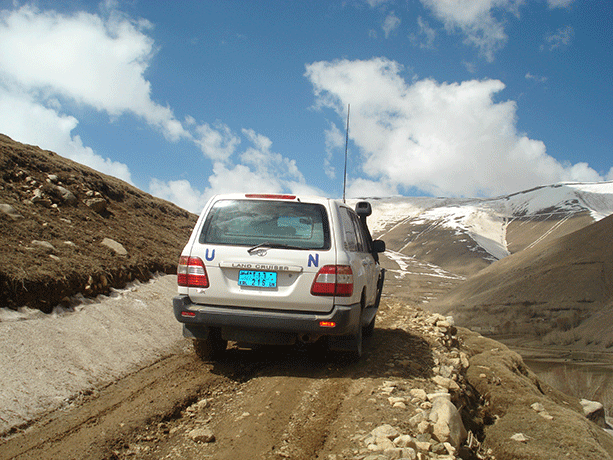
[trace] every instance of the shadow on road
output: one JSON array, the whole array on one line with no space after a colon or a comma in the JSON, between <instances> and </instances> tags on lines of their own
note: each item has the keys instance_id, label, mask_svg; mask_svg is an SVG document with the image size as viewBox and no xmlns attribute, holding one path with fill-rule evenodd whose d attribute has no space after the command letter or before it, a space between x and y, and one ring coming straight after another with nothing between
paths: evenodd
<instances>
[{"instance_id":1,"label":"shadow on road","mask_svg":"<svg viewBox=\"0 0 613 460\"><path fill-rule=\"evenodd\" d=\"M354 361L340 353L328 352L321 344L300 344L290 347L259 346L254 348L241 348L232 343L221 359L213 364L211 372L243 383L255 377L285 376L304 377L317 379L326 378L361 378L365 377L376 378L380 377L391 378L427 378L433 375L431 369L435 366L430 345L420 337L401 329L375 329L373 336L364 339L363 356L358 362Z\"/></svg>"}]
</instances>

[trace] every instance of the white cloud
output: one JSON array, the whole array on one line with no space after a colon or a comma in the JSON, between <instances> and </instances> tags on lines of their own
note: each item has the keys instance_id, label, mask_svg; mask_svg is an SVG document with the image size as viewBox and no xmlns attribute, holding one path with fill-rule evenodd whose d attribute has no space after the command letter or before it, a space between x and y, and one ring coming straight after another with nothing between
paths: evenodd
<instances>
[{"instance_id":1,"label":"white cloud","mask_svg":"<svg viewBox=\"0 0 613 460\"><path fill-rule=\"evenodd\" d=\"M570 4L575 0L547 0L547 2L550 8L558 8L556 7L562 8L566 8L570 6Z\"/></svg>"},{"instance_id":2,"label":"white cloud","mask_svg":"<svg viewBox=\"0 0 613 460\"><path fill-rule=\"evenodd\" d=\"M384 4L390 1L391 0L366 0L366 2L370 7L374 8Z\"/></svg>"},{"instance_id":3,"label":"white cloud","mask_svg":"<svg viewBox=\"0 0 613 460\"><path fill-rule=\"evenodd\" d=\"M346 198L357 198L380 197L384 197L393 196L398 194L396 188L394 186L379 180L375 181L362 178L358 178L349 181L346 193Z\"/></svg>"},{"instance_id":4,"label":"white cloud","mask_svg":"<svg viewBox=\"0 0 613 460\"><path fill-rule=\"evenodd\" d=\"M127 166L96 154L90 147L84 146L79 136L73 133L79 120L65 112L66 101L86 109L92 108L115 118L128 112L142 119L172 141L191 137L169 108L152 102L149 83L143 76L154 53L153 40L145 33L152 27L147 21L130 19L114 9L114 1L101 5L105 17L82 12L66 15L53 11L42 11L31 5L0 12L0 91L2 95L3 132L21 142L37 144L98 170L131 182L131 175Z\"/></svg>"},{"instance_id":5,"label":"white cloud","mask_svg":"<svg viewBox=\"0 0 613 460\"><path fill-rule=\"evenodd\" d=\"M488 196L512 192L538 185L566 180L587 181L598 180L599 175L586 164L566 165L547 154L544 142L530 139L518 131L516 125L517 109L515 101L494 102L494 97L504 89L504 84L497 80L473 80L460 83L441 83L428 79L408 83L401 75L402 67L395 62L380 57L366 61L350 61L318 62L308 65L306 75L313 84L317 107L332 108L342 117L347 103L352 104L350 137L361 153L362 170L368 180L385 183L387 189L401 190L415 187L434 195L473 196Z\"/></svg>"},{"instance_id":6,"label":"white cloud","mask_svg":"<svg viewBox=\"0 0 613 460\"><path fill-rule=\"evenodd\" d=\"M507 38L502 23L494 17L493 11L509 12L517 15L519 6L523 4L525 0L421 0L423 4L433 12L435 16L443 22L448 30L459 28L465 36L465 43L475 46L479 49L481 54L489 61L493 61L495 52L500 49L506 44Z\"/></svg>"},{"instance_id":7,"label":"white cloud","mask_svg":"<svg viewBox=\"0 0 613 460\"><path fill-rule=\"evenodd\" d=\"M547 49L550 51L568 46L571 42L574 36L574 30L571 26L567 26L557 30L556 33L550 35L545 38L548 46L542 45L540 50Z\"/></svg>"},{"instance_id":8,"label":"white cloud","mask_svg":"<svg viewBox=\"0 0 613 460\"><path fill-rule=\"evenodd\" d=\"M223 161L228 160L235 151L240 142L239 138L233 134L228 126L219 122L215 124L215 129L206 123L196 127L195 143L199 146L205 156L210 159L216 161Z\"/></svg>"},{"instance_id":9,"label":"white cloud","mask_svg":"<svg viewBox=\"0 0 613 460\"><path fill-rule=\"evenodd\" d=\"M30 5L16 10L3 12L0 24L0 67L3 77L30 92L42 91L69 99L115 116L128 112L143 118L146 122L158 128L170 141L189 137L170 109L152 101L150 84L143 76L148 67L154 52L154 41L145 33L151 26L148 22L131 20L113 9L106 18L83 12L66 15L53 11L41 11Z\"/></svg>"},{"instance_id":10,"label":"white cloud","mask_svg":"<svg viewBox=\"0 0 613 460\"><path fill-rule=\"evenodd\" d=\"M182 208L194 213L199 214L210 197L214 194L208 191L202 192L196 189L186 180L178 180L165 182L155 178L150 181L149 188L149 193L160 198L167 200L174 203Z\"/></svg>"},{"instance_id":11,"label":"white cloud","mask_svg":"<svg viewBox=\"0 0 613 460\"><path fill-rule=\"evenodd\" d=\"M417 19L418 29L418 34L411 34L409 37L414 46L418 46L423 49L434 49L434 42L436 38L436 31L432 28L429 25L420 15Z\"/></svg>"},{"instance_id":12,"label":"white cloud","mask_svg":"<svg viewBox=\"0 0 613 460\"><path fill-rule=\"evenodd\" d=\"M78 124L78 120L71 116L59 114L56 109L47 107L38 102L31 95L16 90L10 91L0 86L0 125L2 132L17 141L40 146L42 148L53 151L63 156L93 168L100 172L117 177L127 182L132 183L130 171L126 165L95 154L91 148L84 146L80 137L71 135L71 133Z\"/></svg>"},{"instance_id":13,"label":"white cloud","mask_svg":"<svg viewBox=\"0 0 613 460\"><path fill-rule=\"evenodd\" d=\"M392 10L385 19L382 27L385 35L385 39L389 38L390 34L396 30L397 30L400 25L401 21L395 14Z\"/></svg>"},{"instance_id":14,"label":"white cloud","mask_svg":"<svg viewBox=\"0 0 613 460\"><path fill-rule=\"evenodd\" d=\"M208 179L208 185L202 191L196 188L188 180L177 180L164 182L153 178L149 185L149 193L172 202L194 213L199 213L208 199L215 194L226 193L282 193L287 192L299 194L311 194L320 195L321 191L307 184L303 176L298 169L295 161L287 158L278 153L271 151L272 143L268 138L250 129L243 129L242 133L252 145L248 147L242 152L237 154L240 163L233 163L232 155L219 155L219 161L214 161L212 174ZM212 139L229 138L235 140L236 146L240 140L237 135L233 133L224 125L219 125L221 132L217 132L209 126L207 136Z\"/></svg>"},{"instance_id":15,"label":"white cloud","mask_svg":"<svg viewBox=\"0 0 613 460\"><path fill-rule=\"evenodd\" d=\"M344 151L346 134L341 132L341 131L334 123L330 123L330 127L325 131L325 135L326 157L324 161L324 171L328 178L335 179L336 175L336 171L332 163L335 151Z\"/></svg>"},{"instance_id":16,"label":"white cloud","mask_svg":"<svg viewBox=\"0 0 613 460\"><path fill-rule=\"evenodd\" d=\"M528 80L532 80L539 83L544 83L547 81L547 77L540 76L531 74L529 71L527 74L526 72L525 78Z\"/></svg>"}]
</instances>

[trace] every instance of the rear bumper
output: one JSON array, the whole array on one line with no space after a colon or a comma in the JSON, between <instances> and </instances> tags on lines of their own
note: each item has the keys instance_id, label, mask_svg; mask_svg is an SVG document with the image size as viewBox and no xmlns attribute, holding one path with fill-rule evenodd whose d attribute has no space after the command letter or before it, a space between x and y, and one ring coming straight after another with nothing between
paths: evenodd
<instances>
[{"instance_id":1,"label":"rear bumper","mask_svg":"<svg viewBox=\"0 0 613 460\"><path fill-rule=\"evenodd\" d=\"M337 336L355 334L360 323L361 305L357 304L346 306L334 306L330 313L322 314L296 312L261 310L194 304L187 295L181 295L173 298L173 308L176 319L184 325L184 336L194 338L207 338L209 328L219 328L227 340L266 342L265 337L272 335L279 336L297 337L307 335L313 338L324 336ZM319 324L323 321L335 323L335 327L323 327Z\"/></svg>"}]
</instances>

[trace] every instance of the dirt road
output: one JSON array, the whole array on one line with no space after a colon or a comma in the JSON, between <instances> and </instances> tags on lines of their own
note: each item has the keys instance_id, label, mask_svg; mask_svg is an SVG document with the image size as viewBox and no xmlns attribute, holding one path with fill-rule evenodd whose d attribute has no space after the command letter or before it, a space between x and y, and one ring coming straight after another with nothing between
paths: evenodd
<instances>
[{"instance_id":1,"label":"dirt road","mask_svg":"<svg viewBox=\"0 0 613 460\"><path fill-rule=\"evenodd\" d=\"M0 443L0 459L52 459L197 458L234 459L250 458L275 459L352 458L368 452L363 440L373 429L384 424L409 429L409 419L418 412L421 400L393 406L389 395L399 396L416 387L432 393L438 387L431 379L446 350L435 340L411 326L411 321L427 315L394 296L397 288L406 292L406 280L397 277L395 262L387 261L389 285L380 308L374 336L366 339L364 357L358 362L343 361L342 356L325 354L317 346L287 348L263 347L255 350L241 349L232 344L221 363L202 363L195 355L188 340L180 340L168 354L147 367L72 401L69 406L53 411L22 429L16 429ZM411 277L413 292L425 296L441 283L423 273L418 277Z\"/></svg>"},{"instance_id":2,"label":"dirt road","mask_svg":"<svg viewBox=\"0 0 613 460\"><path fill-rule=\"evenodd\" d=\"M436 386L430 378L436 362L430 344L420 335L399 327L414 313L389 300L383 302L375 335L366 341L364 358L358 363L344 362L337 357L323 355L315 348L262 348L254 351L232 347L223 362L212 364L202 363L195 357L188 342L183 341L173 354L144 369L75 402L68 409L53 412L0 445L0 459L86 458L206 458L227 459L250 458L284 458L301 459L324 458L352 458L366 447L360 440L374 428L386 423L402 427L413 414L412 407L395 408L388 402L390 382L401 389L418 388L433 392ZM214 435L214 440L205 443L199 436L208 431Z\"/></svg>"}]
</instances>

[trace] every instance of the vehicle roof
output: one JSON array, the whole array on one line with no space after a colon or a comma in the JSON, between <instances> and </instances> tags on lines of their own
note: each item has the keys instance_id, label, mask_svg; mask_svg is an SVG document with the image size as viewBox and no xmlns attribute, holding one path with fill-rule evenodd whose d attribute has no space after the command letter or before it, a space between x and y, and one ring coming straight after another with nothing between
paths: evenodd
<instances>
[{"instance_id":1,"label":"vehicle roof","mask_svg":"<svg viewBox=\"0 0 613 460\"><path fill-rule=\"evenodd\" d=\"M226 194L219 194L212 197L210 201L217 201L223 199L259 200L282 201L294 202L317 203L323 204L328 203L334 203L339 205L343 205L342 201L325 197L313 195L281 194L275 193L230 193Z\"/></svg>"}]
</instances>

